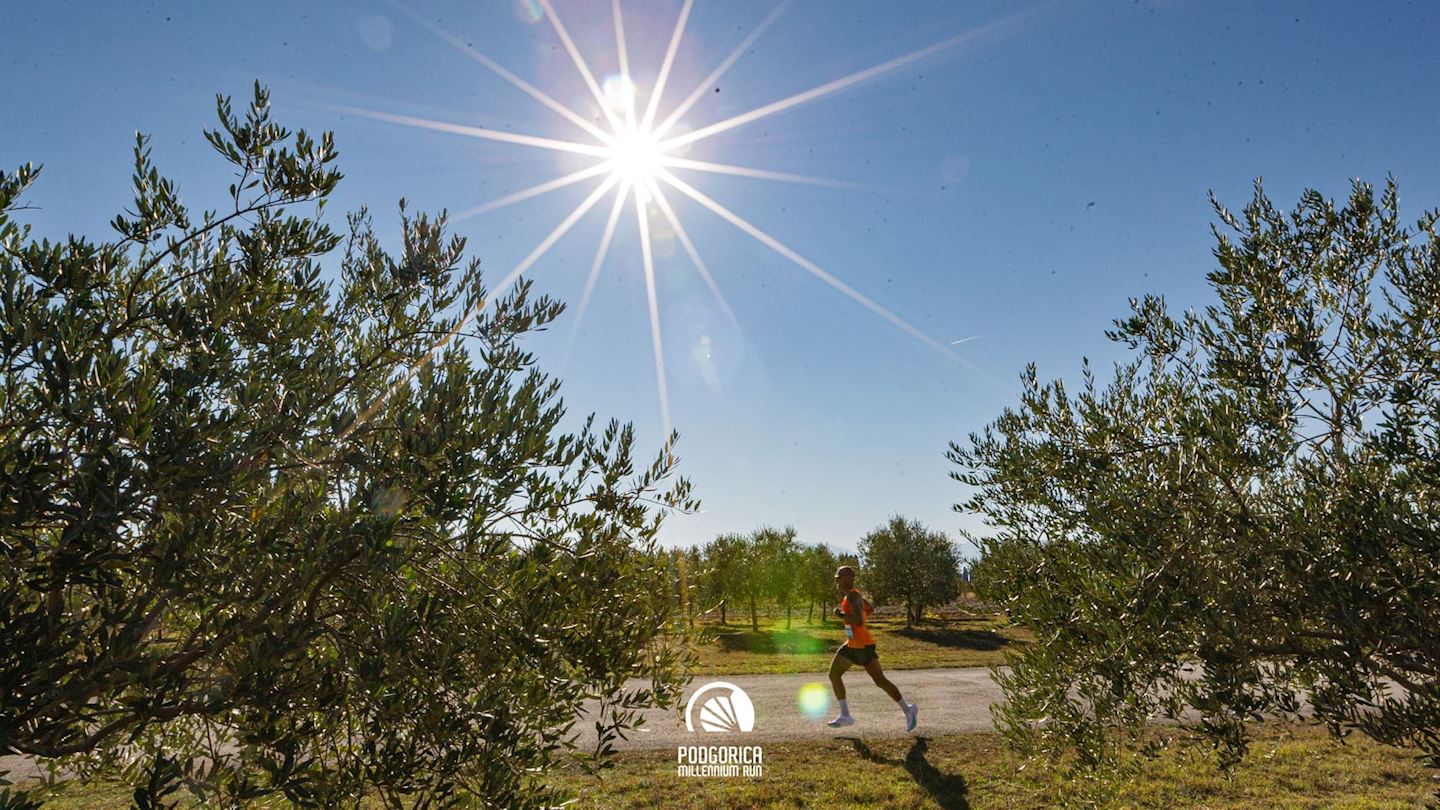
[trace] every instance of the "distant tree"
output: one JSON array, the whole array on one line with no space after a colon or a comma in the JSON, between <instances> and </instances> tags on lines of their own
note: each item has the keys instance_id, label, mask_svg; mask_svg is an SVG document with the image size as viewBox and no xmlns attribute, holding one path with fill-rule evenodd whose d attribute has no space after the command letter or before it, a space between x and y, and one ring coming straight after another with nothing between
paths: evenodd
<instances>
[{"instance_id":1,"label":"distant tree","mask_svg":"<svg viewBox=\"0 0 1440 810\"><path fill-rule=\"evenodd\" d=\"M688 506L684 481L668 486L669 452L634 473L630 427L562 433L558 383L538 371L518 339L556 319L562 307L521 284L497 299L485 291L477 261L463 262L464 240L444 237L444 218L402 216L397 256L383 250L362 210L343 237L317 219L339 177L331 138L289 133L270 119L267 95L259 86L242 118L219 99L220 128L205 135L236 172L229 211L194 216L151 164L145 138L136 139L133 208L113 221L119 241L35 241L15 220L20 195L37 175L29 166L0 177L0 739L0 755L24 754L86 777L106 769L131 781L137 807L168 805L181 788L202 806L237 806L276 795L302 806L354 805L367 793L392 806L431 806L469 798L500 806L551 805L558 798L539 776L567 742L581 702L598 696L599 760L644 705L672 705L682 684L682 654L660 637L669 617L664 575L651 553L663 506ZM322 281L321 257L334 257L335 282Z\"/></svg>"},{"instance_id":2,"label":"distant tree","mask_svg":"<svg viewBox=\"0 0 1440 810\"><path fill-rule=\"evenodd\" d=\"M821 623L825 623L828 611L825 606L835 601L834 573L839 564L833 551L823 543L804 547L801 554L801 574L800 591L808 601L807 624L811 623L816 603L821 606L820 615Z\"/></svg>"},{"instance_id":3,"label":"distant tree","mask_svg":"<svg viewBox=\"0 0 1440 810\"><path fill-rule=\"evenodd\" d=\"M744 593L742 582L746 575L746 538L737 534L727 534L718 536L704 547L705 580L708 584L707 590L708 598L719 606L722 626L727 624L727 606L731 599L740 599Z\"/></svg>"},{"instance_id":4,"label":"distant tree","mask_svg":"<svg viewBox=\"0 0 1440 810\"><path fill-rule=\"evenodd\" d=\"M872 531L860 541L859 551L863 560L867 586L879 602L898 602L906 606L906 628L921 620L925 607L948 603L960 593L959 562L954 545L943 533L929 530L917 521L894 516L887 524Z\"/></svg>"},{"instance_id":5,"label":"distant tree","mask_svg":"<svg viewBox=\"0 0 1440 810\"><path fill-rule=\"evenodd\" d=\"M703 556L700 546L692 545L683 550L681 573L681 582L683 598L682 607L690 626L694 627L696 614L706 586Z\"/></svg>"},{"instance_id":6,"label":"distant tree","mask_svg":"<svg viewBox=\"0 0 1440 810\"><path fill-rule=\"evenodd\" d=\"M754 533L751 538L757 557L763 561L763 576L766 592L786 614L786 630L791 629L793 605L801 579L800 550L796 540L796 532L792 526L781 529L763 528Z\"/></svg>"},{"instance_id":7,"label":"distant tree","mask_svg":"<svg viewBox=\"0 0 1440 810\"><path fill-rule=\"evenodd\" d=\"M766 546L757 540L765 529L761 529L740 538L740 575L733 584L737 596L748 605L753 632L758 632L758 603L767 597L771 591L771 573L768 568L769 562Z\"/></svg>"},{"instance_id":8,"label":"distant tree","mask_svg":"<svg viewBox=\"0 0 1440 810\"><path fill-rule=\"evenodd\" d=\"M1021 403L950 455L975 493L963 508L982 513L996 530L975 573L984 593L1037 635L998 677L1008 699L997 718L1009 736L1032 753L1077 749L1083 766L1110 766L1134 753L1141 728L1155 716L1176 719L1214 741L1228 766L1245 753L1249 722L1267 714L1312 714L1338 736L1354 729L1386 743L1416 745L1432 768L1440 763L1440 403L1440 213L1430 211L1411 230L1401 223L1393 180L1379 199L1358 180L1343 208L1310 189L1288 215L1276 209L1257 182L1253 199L1237 217L1215 201L1218 267L1208 275L1218 300L1201 311L1172 315L1161 298L1140 299L1109 335L1137 353L1100 386L1087 364L1076 394L1058 381L1041 384L1033 366L1025 372Z\"/></svg>"},{"instance_id":9,"label":"distant tree","mask_svg":"<svg viewBox=\"0 0 1440 810\"><path fill-rule=\"evenodd\" d=\"M684 550L680 548L658 548L654 549L654 564L665 572L665 585L663 597L668 603L675 625L686 623L686 604L688 596L688 579L684 574Z\"/></svg>"}]
</instances>

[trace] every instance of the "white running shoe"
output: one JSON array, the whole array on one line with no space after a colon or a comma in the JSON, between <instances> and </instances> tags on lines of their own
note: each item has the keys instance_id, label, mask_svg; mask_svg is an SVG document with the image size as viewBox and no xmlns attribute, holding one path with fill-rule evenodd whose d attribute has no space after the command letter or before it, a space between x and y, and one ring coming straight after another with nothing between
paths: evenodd
<instances>
[{"instance_id":1,"label":"white running shoe","mask_svg":"<svg viewBox=\"0 0 1440 810\"><path fill-rule=\"evenodd\" d=\"M905 709L905 713L907 722L907 732L914 730L917 724L918 716L918 706L914 703L908 703Z\"/></svg>"},{"instance_id":2,"label":"white running shoe","mask_svg":"<svg viewBox=\"0 0 1440 810\"><path fill-rule=\"evenodd\" d=\"M853 717L847 714L842 714L827 722L827 725L833 728L839 728L852 725L856 722Z\"/></svg>"}]
</instances>

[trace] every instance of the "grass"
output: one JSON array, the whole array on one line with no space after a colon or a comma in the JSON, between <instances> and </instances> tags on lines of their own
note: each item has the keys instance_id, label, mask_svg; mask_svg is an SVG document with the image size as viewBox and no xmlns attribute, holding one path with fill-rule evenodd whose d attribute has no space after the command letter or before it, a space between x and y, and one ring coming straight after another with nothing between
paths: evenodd
<instances>
[{"instance_id":1,"label":"grass","mask_svg":"<svg viewBox=\"0 0 1440 810\"><path fill-rule=\"evenodd\" d=\"M56 793L45 801L43 807L48 810L107 810L112 807L117 810L130 807L132 789L113 783L102 783L82 786L68 782Z\"/></svg>"},{"instance_id":2,"label":"grass","mask_svg":"<svg viewBox=\"0 0 1440 810\"><path fill-rule=\"evenodd\" d=\"M924 622L910 629L904 627L903 615L888 615L879 611L869 622L882 663L887 670L953 667L972 667L1003 663L1006 651L1029 641L1028 632L1011 626L1002 616L972 614L955 608L930 613ZM743 674L778 674L826 671L836 649L844 642L843 626L837 621L805 625L802 614L787 631L782 617L761 617L758 632L751 629L748 614L732 612L728 626L709 620L704 625L715 634L715 641L700 650L700 675Z\"/></svg>"},{"instance_id":3,"label":"grass","mask_svg":"<svg viewBox=\"0 0 1440 810\"><path fill-rule=\"evenodd\" d=\"M1057 768L1024 763L993 733L866 740L849 734L818 742L764 743L764 775L759 778L710 779L677 777L674 750L625 752L600 779L562 768L550 773L551 782L576 794L581 808L749 808L831 806L874 808L1033 808L1076 804L1086 795ZM1230 776L1218 771L1202 747L1175 746L1099 802L1099 806L1120 808L1351 808L1358 810L1423 807L1439 798L1440 777L1418 765L1413 752L1383 746L1357 736L1341 746L1316 727L1273 724L1258 726L1249 757ZM901 615L873 615L871 628L886 669L980 666L1003 662L1005 651L1027 643L1028 636L999 617L953 609L939 611L908 631ZM732 615L729 626L710 624L716 639L700 651L701 675L822 672L845 636L839 623L804 625L803 616L787 631L782 618L762 618L759 631L751 631L747 615ZM68 785L44 806L63 809L128 807L129 791L113 784Z\"/></svg>"},{"instance_id":4,"label":"grass","mask_svg":"<svg viewBox=\"0 0 1440 810\"><path fill-rule=\"evenodd\" d=\"M830 741L764 744L764 775L759 778L681 778L676 775L673 750L622 753L615 768L598 778L577 774L556 775L555 780L578 795L580 808L754 808L823 806L881 808L1029 808L1081 803L1082 793L1055 769L1023 764L994 733L919 738L863 739L841 735ZM1097 806L1120 808L1349 808L1369 810L1423 807L1436 796L1437 777L1417 763L1412 753L1356 738L1343 745L1330 740L1322 728L1278 725L1257 728L1257 738L1247 758L1230 777L1216 770L1213 760L1189 746L1169 751L1147 764L1138 777L1121 785Z\"/></svg>"},{"instance_id":5,"label":"grass","mask_svg":"<svg viewBox=\"0 0 1440 810\"><path fill-rule=\"evenodd\" d=\"M675 772L674 750L629 752L619 755L614 767L598 778L559 768L550 774L551 784L566 788L580 798L575 807L600 810L624 808L753 808L830 806L864 808L939 808L943 810L1052 807L1077 803L1084 794L1056 769L1023 764L995 733L867 740L846 734L820 742L765 743L762 778L679 778ZM1413 753L1356 737L1343 744L1332 741L1320 727L1277 724L1258 726L1250 754L1230 776L1216 770L1213 760L1195 746L1174 746L1095 806L1110 808L1206 808L1210 810L1332 808L1379 810L1423 807L1435 799L1440 777L1419 765ZM129 791L113 784L84 786L68 784L44 806L63 810L127 808Z\"/></svg>"}]
</instances>

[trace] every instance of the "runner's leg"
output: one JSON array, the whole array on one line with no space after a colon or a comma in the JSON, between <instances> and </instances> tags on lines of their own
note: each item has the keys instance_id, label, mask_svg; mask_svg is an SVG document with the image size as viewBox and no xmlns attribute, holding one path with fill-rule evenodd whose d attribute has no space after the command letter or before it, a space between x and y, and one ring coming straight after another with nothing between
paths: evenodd
<instances>
[{"instance_id":1,"label":"runner's leg","mask_svg":"<svg viewBox=\"0 0 1440 810\"><path fill-rule=\"evenodd\" d=\"M838 651L832 660L829 676L840 710L839 715L826 723L836 728L853 724L854 720L850 716L846 699L846 692L842 678L843 673L851 666L852 662Z\"/></svg>"},{"instance_id":2,"label":"runner's leg","mask_svg":"<svg viewBox=\"0 0 1440 810\"><path fill-rule=\"evenodd\" d=\"M875 683L893 699L903 704L903 700L899 690L885 675L878 659L872 659L864 667Z\"/></svg>"},{"instance_id":3,"label":"runner's leg","mask_svg":"<svg viewBox=\"0 0 1440 810\"><path fill-rule=\"evenodd\" d=\"M866 672L871 676L873 681L893 699L895 700L905 715L907 731L913 730L917 722L918 710L916 704L905 702L899 690L885 675L878 659L873 659L865 665Z\"/></svg>"},{"instance_id":4,"label":"runner's leg","mask_svg":"<svg viewBox=\"0 0 1440 810\"><path fill-rule=\"evenodd\" d=\"M851 667L853 662L837 651L832 660L829 672L829 678L837 700L842 701L846 700L846 690L842 678L843 673Z\"/></svg>"}]
</instances>

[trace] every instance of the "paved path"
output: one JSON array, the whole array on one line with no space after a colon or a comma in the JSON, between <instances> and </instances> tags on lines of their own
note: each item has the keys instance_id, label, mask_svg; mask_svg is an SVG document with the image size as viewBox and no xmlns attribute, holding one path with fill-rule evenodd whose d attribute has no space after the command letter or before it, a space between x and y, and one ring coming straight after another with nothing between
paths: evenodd
<instances>
[{"instance_id":1,"label":"paved path","mask_svg":"<svg viewBox=\"0 0 1440 810\"><path fill-rule=\"evenodd\" d=\"M725 681L743 689L754 704L755 720L752 733L687 732L682 710L646 710L644 730L631 733L629 740L616 740L616 750L658 749L682 745L751 744L789 740L830 738L839 735L854 737L889 737L906 735L903 713L860 669L853 667L845 676L850 709L857 722L852 726L837 730L824 725L837 712L833 698L823 717L814 720L801 713L796 703L801 686L814 683L823 686L827 695L831 692L825 673L770 675L697 676L684 693L685 699L714 679ZM992 730L989 705L1002 699L986 668L950 668L886 672L907 700L920 705L916 733L928 735ZM10 780L29 780L41 775L34 762L24 757L0 757L0 770L10 770ZM594 744L594 727L583 715L575 727L582 750Z\"/></svg>"},{"instance_id":2,"label":"paved path","mask_svg":"<svg viewBox=\"0 0 1440 810\"><path fill-rule=\"evenodd\" d=\"M755 706L754 730L749 733L703 733L686 731L683 710L645 710L646 729L629 734L631 739L615 741L616 750L652 749L687 744L750 744L771 741L830 738L839 735L870 737L905 736L904 716L894 702L874 685L864 670L852 669L845 675L849 707L857 723L839 731L824 724L838 712L832 699L824 717L814 720L801 713L797 705L798 690L807 683L819 683L830 693L826 674L698 676L685 692L685 699L712 680L722 680L743 689ZM915 733L930 735L993 730L989 707L1003 698L985 668L950 668L886 672L908 701L919 704L919 722ZM577 724L581 747L594 744L594 725L583 717Z\"/></svg>"}]
</instances>

